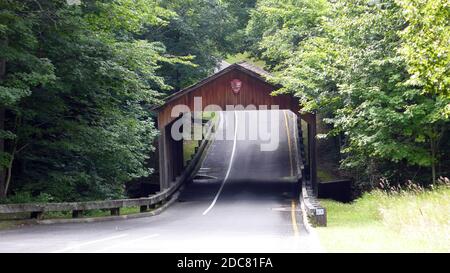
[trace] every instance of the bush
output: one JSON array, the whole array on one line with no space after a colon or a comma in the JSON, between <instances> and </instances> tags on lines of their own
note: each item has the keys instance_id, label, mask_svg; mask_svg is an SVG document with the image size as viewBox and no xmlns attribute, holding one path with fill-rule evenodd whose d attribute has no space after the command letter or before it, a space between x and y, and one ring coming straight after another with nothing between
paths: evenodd
<instances>
[{"instance_id":1,"label":"bush","mask_svg":"<svg viewBox=\"0 0 450 273\"><path fill-rule=\"evenodd\" d=\"M24 192L19 192L4 199L0 199L0 203L6 204L27 203L45 203L53 201L54 199L50 194L44 193L40 193L39 195L33 196L31 192L26 191Z\"/></svg>"}]
</instances>

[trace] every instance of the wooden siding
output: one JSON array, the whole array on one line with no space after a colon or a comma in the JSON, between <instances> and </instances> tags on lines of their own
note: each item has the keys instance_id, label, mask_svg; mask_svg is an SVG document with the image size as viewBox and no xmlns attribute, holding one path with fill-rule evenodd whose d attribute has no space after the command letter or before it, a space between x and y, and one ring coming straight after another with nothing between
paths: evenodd
<instances>
[{"instance_id":1,"label":"wooden siding","mask_svg":"<svg viewBox=\"0 0 450 273\"><path fill-rule=\"evenodd\" d=\"M266 105L269 110L274 105L278 105L279 109L288 109L298 114L299 108L299 104L297 99L289 95L284 95L272 96L271 92L275 90L274 86L251 74L236 68L229 71L184 94L177 96L168 102L162 107L158 109L158 128L163 128L177 117L171 117L172 108L178 105L187 105L192 112L194 109L194 97L202 97L202 110L209 105L218 105L225 111L227 105L241 105L245 107L250 105L254 105L258 108L262 105ZM242 81L241 91L237 94L233 94L230 83L234 79L238 79Z\"/></svg>"}]
</instances>

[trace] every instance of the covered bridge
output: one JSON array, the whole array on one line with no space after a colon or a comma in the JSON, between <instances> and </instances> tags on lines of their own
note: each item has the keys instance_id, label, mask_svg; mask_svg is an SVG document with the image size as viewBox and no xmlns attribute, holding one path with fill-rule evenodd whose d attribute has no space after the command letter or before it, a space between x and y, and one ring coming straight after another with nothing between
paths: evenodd
<instances>
[{"instance_id":1,"label":"covered bridge","mask_svg":"<svg viewBox=\"0 0 450 273\"><path fill-rule=\"evenodd\" d=\"M287 109L298 115L301 119L307 123L307 132L303 132L308 137L306 169L313 185L316 186L316 144L315 140L316 132L316 118L314 114L301 112L298 99L292 96L283 94L283 95L272 96L271 93L279 87L268 82L266 79L270 74L262 69L245 62L241 62L229 66L221 70L199 82L168 97L163 105L155 109L158 117L157 121L160 132L158 144L159 156L159 163L160 185L161 190L168 188L175 180L176 176L181 173L183 166L183 141L175 141L170 135L172 123L179 117L171 115L175 106L184 105L189 109L194 109L194 98L202 97L202 109L195 109L203 112L203 108L209 105L217 105L225 110L227 106L241 106L246 107L250 105L258 106L267 106L269 110L271 106L276 106L280 109Z\"/></svg>"}]
</instances>

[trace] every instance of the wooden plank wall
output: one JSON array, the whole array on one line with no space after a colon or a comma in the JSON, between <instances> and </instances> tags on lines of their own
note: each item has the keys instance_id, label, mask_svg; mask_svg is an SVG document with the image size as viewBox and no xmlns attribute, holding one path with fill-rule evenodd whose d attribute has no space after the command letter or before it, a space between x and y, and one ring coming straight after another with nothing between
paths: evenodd
<instances>
[{"instance_id":1,"label":"wooden plank wall","mask_svg":"<svg viewBox=\"0 0 450 273\"><path fill-rule=\"evenodd\" d=\"M235 69L207 83L200 87L169 102L158 111L158 127L163 128L177 117L171 117L172 108L178 105L187 105L193 112L194 106L194 97L202 97L202 104L203 108L212 104L220 106L224 111L227 105L241 105L245 107L252 105L258 106L266 104L269 109L273 105L278 105L280 109L289 109L298 114L299 108L299 104L297 99L289 95L284 95L272 96L270 92L274 91L274 87L258 78L236 69ZM239 94L233 94L230 82L234 79L238 79L242 81L242 86Z\"/></svg>"},{"instance_id":2,"label":"wooden plank wall","mask_svg":"<svg viewBox=\"0 0 450 273\"><path fill-rule=\"evenodd\" d=\"M171 139L170 134L171 123L178 118L171 115L172 110L174 106L181 105L189 106L190 112L194 111L194 97L202 97L202 107L201 112L207 105L217 105L226 111L226 105L241 105L245 107L252 105L258 107L263 105L270 109L272 105L277 105L281 109L288 109L298 115L308 123L309 153L311 157L310 171L313 187L316 188L317 173L316 166L316 149L315 145L316 129L316 115L308 113L299 113L300 109L298 99L288 95L284 95L272 96L271 93L275 90L274 86L255 76L235 68L196 88L171 100L158 110L158 127L161 133L159 137L160 179L161 189L168 188L182 168L182 143L178 143ZM238 79L242 81L242 87L238 94L233 93L231 87L231 80Z\"/></svg>"}]
</instances>

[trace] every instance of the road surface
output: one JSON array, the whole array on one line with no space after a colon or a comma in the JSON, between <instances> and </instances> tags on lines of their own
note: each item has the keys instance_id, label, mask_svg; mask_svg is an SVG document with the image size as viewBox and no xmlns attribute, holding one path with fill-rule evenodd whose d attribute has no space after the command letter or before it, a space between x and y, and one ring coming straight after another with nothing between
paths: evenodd
<instances>
[{"instance_id":1,"label":"road surface","mask_svg":"<svg viewBox=\"0 0 450 273\"><path fill-rule=\"evenodd\" d=\"M268 111L237 111L222 113L216 139L212 144L199 173L201 179L197 179L185 187L177 202L161 214L153 217L92 223L43 225L24 227L19 229L0 231L0 252L313 252L320 251L318 240L313 234L309 234L303 223L296 199L296 171L294 165L293 129L295 125L292 112L278 111L274 114L276 118L269 119ZM270 134L277 145L260 145L270 143L265 136L250 137L249 131L255 131L253 125L260 124L273 124Z\"/></svg>"}]
</instances>

